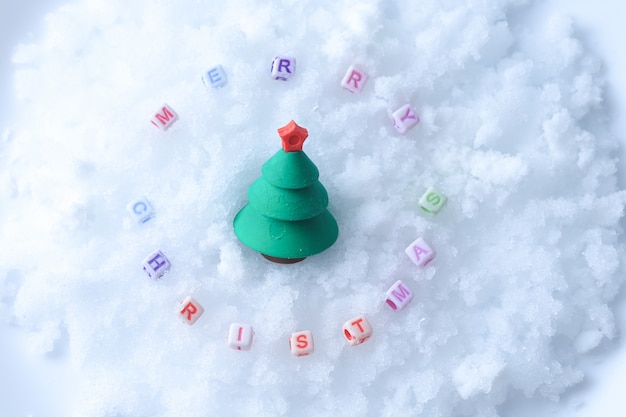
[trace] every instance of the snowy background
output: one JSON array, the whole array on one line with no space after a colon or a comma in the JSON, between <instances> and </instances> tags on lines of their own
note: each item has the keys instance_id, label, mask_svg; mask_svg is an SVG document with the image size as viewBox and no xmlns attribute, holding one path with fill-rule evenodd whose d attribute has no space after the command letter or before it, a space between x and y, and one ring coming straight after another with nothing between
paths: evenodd
<instances>
[{"instance_id":1,"label":"snowy background","mask_svg":"<svg viewBox=\"0 0 626 417\"><path fill-rule=\"evenodd\" d=\"M57 11L62 2L3 2L0 6L2 112L0 116L0 245L0 405L3 416L302 415L532 415L623 416L618 389L626 367L625 326L621 228L625 178L624 152L626 91L621 11L614 5L556 1L528 3L518 1L424 2L412 7L401 3L299 2L271 7L241 0L216 11L201 3L79 1ZM231 222L262 165L280 146L275 130L293 118L311 132L304 149L318 167L341 231L339 241L329 251L293 266L272 266L234 239ZM351 349L340 336L341 323L363 313L374 325L374 338ZM226 347L225 334L231 321L247 321L258 333L251 352L235 352ZM416 299L400 314L384 308L384 292L398 278L416 290ZM416 268L403 254L404 247L421 234L430 241L439 255L426 269ZM173 261L172 271L158 282L149 281L138 265L157 246ZM387 115L408 101L416 108L423 121L405 135L396 134ZM272 57L281 52L298 58L297 76L287 83L270 80L267 71ZM307 358L290 358L286 341L290 332L308 329L314 332L317 351ZM430 184L444 190L450 199L439 216L424 216L415 203ZM362 94L352 95L337 85L350 64L361 64L372 77ZM144 225L134 224L125 209L126 203L144 194L155 204L156 217ZM176 317L176 302L190 294L207 310L195 325L187 328ZM167 101L182 118L163 134L149 124L149 116ZM206 89L199 80L202 70L222 63L230 80L222 90Z\"/></svg>"}]
</instances>

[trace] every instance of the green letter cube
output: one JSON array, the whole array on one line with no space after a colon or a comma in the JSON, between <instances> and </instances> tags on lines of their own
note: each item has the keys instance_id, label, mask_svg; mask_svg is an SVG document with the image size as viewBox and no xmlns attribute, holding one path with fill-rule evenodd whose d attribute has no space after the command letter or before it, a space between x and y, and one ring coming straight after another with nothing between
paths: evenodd
<instances>
[{"instance_id":1,"label":"green letter cube","mask_svg":"<svg viewBox=\"0 0 626 417\"><path fill-rule=\"evenodd\" d=\"M426 212L433 215L437 213L443 206L447 200L446 196L433 187L429 187L420 199L419 202L420 207Z\"/></svg>"}]
</instances>

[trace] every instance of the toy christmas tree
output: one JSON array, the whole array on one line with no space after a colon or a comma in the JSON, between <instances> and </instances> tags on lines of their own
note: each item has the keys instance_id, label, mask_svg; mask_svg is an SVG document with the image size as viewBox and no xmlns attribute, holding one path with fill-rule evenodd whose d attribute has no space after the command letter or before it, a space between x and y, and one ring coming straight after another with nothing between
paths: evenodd
<instances>
[{"instance_id":1,"label":"toy christmas tree","mask_svg":"<svg viewBox=\"0 0 626 417\"><path fill-rule=\"evenodd\" d=\"M251 185L248 191L248 203L237 215L234 220L234 229L237 236L244 244L259 252L269 260L280 263L294 263L321 252L328 248L336 241L338 234L338 227L334 218L327 209L328 203L328 195L323 185L318 180L319 170L302 150L303 143L308 136L307 129L298 126L293 120L289 124L277 130L282 140L282 148L262 166L262 176Z\"/></svg>"}]
</instances>

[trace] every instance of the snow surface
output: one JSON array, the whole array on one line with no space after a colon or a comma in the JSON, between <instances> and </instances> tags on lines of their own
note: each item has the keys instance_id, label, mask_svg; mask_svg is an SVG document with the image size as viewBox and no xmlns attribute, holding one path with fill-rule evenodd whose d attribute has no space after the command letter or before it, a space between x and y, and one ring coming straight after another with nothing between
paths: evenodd
<instances>
[{"instance_id":1,"label":"snow surface","mask_svg":"<svg viewBox=\"0 0 626 417\"><path fill-rule=\"evenodd\" d=\"M616 183L617 142L608 132L607 110L603 106L604 75L599 61L586 52L569 19L553 14L531 23L523 1L425 1L412 6L399 2L285 2L268 5L236 0L219 9L203 3L94 1L78 1L49 14L42 38L19 47L14 55L17 104L11 130L2 133L0 156L1 228L0 319L26 330L30 352L45 357L68 356L75 374L67 375L72 397L65 415L87 416L326 415L371 415L486 416L507 415L507 404L523 398L555 400L584 377L577 360L617 334L610 304L623 282L621 224L626 195ZM304 150L318 166L340 229L339 241L325 253L291 266L271 264L236 241L231 220L246 201L247 188L260 174L260 167L281 145L275 130L293 119L310 131ZM372 322L373 338L352 348L341 336L342 323L363 313ZM228 349L226 337L231 321L254 325L255 342L248 353ZM384 305L384 293L399 278L417 293L407 309L395 313ZM153 282L142 272L140 262L156 248L164 251L173 264L170 273ZM404 255L405 247L421 235L436 249L437 257L422 270ZM388 116L407 102L414 106L422 121L405 135L397 134ZM316 346L311 357L291 358L287 342L290 332L312 330ZM298 58L297 74L288 82L271 80L268 67L277 53ZM362 94L350 94L338 85L352 63L366 69L371 77ZM449 201L437 216L427 216L416 203L430 185L446 193ZM178 301L190 294L204 306L205 314L191 327L176 318ZM126 210L127 203L145 194L157 212L149 223L135 224ZM181 117L166 133L154 128L148 119L166 101ZM216 91L202 85L201 72L219 63L228 74L228 85Z\"/></svg>"}]
</instances>

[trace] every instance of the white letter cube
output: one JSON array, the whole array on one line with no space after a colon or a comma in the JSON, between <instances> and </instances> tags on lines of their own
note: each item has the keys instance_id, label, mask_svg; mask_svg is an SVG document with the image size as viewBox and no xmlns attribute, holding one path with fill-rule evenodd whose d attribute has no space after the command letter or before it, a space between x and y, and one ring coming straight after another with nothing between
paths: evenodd
<instances>
[{"instance_id":1,"label":"white letter cube","mask_svg":"<svg viewBox=\"0 0 626 417\"><path fill-rule=\"evenodd\" d=\"M407 104L394 112L392 115L392 119L394 126L399 133L404 133L419 122L419 118L415 112L409 104Z\"/></svg>"},{"instance_id":2,"label":"white letter cube","mask_svg":"<svg viewBox=\"0 0 626 417\"><path fill-rule=\"evenodd\" d=\"M250 350L252 344L254 333L253 328L251 325L239 323L232 323L229 329L228 340L228 344L230 348L237 350Z\"/></svg>"},{"instance_id":3,"label":"white letter cube","mask_svg":"<svg viewBox=\"0 0 626 417\"><path fill-rule=\"evenodd\" d=\"M155 113L151 119L151 123L155 126L164 131L168 129L178 118L178 116L174 110L167 104L164 104L160 110Z\"/></svg>"},{"instance_id":4,"label":"white letter cube","mask_svg":"<svg viewBox=\"0 0 626 417\"><path fill-rule=\"evenodd\" d=\"M358 69L354 66L350 66L341 82L341 86L349 91L353 93L357 93L362 91L368 79L368 75L362 70Z\"/></svg>"},{"instance_id":5,"label":"white letter cube","mask_svg":"<svg viewBox=\"0 0 626 417\"><path fill-rule=\"evenodd\" d=\"M434 251L423 238L418 238L406 248L405 252L407 255L417 266L422 267L426 266L435 256L436 254Z\"/></svg>"},{"instance_id":6,"label":"white letter cube","mask_svg":"<svg viewBox=\"0 0 626 417\"><path fill-rule=\"evenodd\" d=\"M345 323L342 328L343 330L344 336L350 345L353 346L358 345L364 342L371 337L372 333L372 328L370 324L367 319L363 316L359 316Z\"/></svg>"},{"instance_id":7,"label":"white letter cube","mask_svg":"<svg viewBox=\"0 0 626 417\"><path fill-rule=\"evenodd\" d=\"M433 187L429 187L420 199L419 202L420 207L426 212L430 214L435 214L439 212L439 211L447 201L447 197L443 194Z\"/></svg>"},{"instance_id":8,"label":"white letter cube","mask_svg":"<svg viewBox=\"0 0 626 417\"><path fill-rule=\"evenodd\" d=\"M170 270L171 264L165 256L160 250L156 250L144 259L142 263L143 270L147 273L149 277L153 279L157 279Z\"/></svg>"},{"instance_id":9,"label":"white letter cube","mask_svg":"<svg viewBox=\"0 0 626 417\"><path fill-rule=\"evenodd\" d=\"M386 302L389 307L395 311L401 310L413 299L414 293L400 280L399 280L393 284L393 285L386 293Z\"/></svg>"},{"instance_id":10,"label":"white letter cube","mask_svg":"<svg viewBox=\"0 0 626 417\"><path fill-rule=\"evenodd\" d=\"M151 204L145 197L142 197L132 201L127 205L127 209L131 214L137 223L145 223L153 217L155 213Z\"/></svg>"},{"instance_id":11,"label":"white letter cube","mask_svg":"<svg viewBox=\"0 0 626 417\"><path fill-rule=\"evenodd\" d=\"M296 62L295 58L291 57L281 56L276 56L272 62L271 73L272 78L276 80L281 80L286 81L290 79L295 73Z\"/></svg>"},{"instance_id":12,"label":"white letter cube","mask_svg":"<svg viewBox=\"0 0 626 417\"><path fill-rule=\"evenodd\" d=\"M292 355L297 357L301 356L305 356L311 354L314 350L314 346L313 337L311 331L302 331L300 332L292 333L289 340L290 348Z\"/></svg>"},{"instance_id":13,"label":"white letter cube","mask_svg":"<svg viewBox=\"0 0 626 417\"><path fill-rule=\"evenodd\" d=\"M189 325L193 325L199 317L203 314L204 310L202 306L194 299L190 296L188 296L180 302L181 309L179 311L180 316L183 321Z\"/></svg>"},{"instance_id":14,"label":"white letter cube","mask_svg":"<svg viewBox=\"0 0 626 417\"><path fill-rule=\"evenodd\" d=\"M227 80L226 74L221 65L218 65L210 69L205 72L202 78L202 80L205 86L210 86L214 88L222 87L226 84Z\"/></svg>"}]
</instances>

